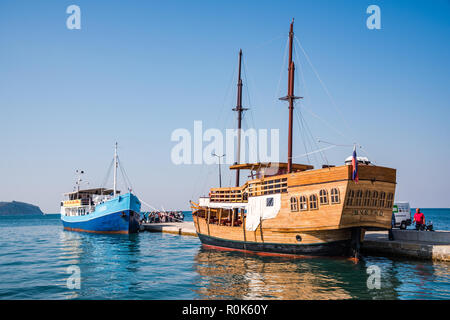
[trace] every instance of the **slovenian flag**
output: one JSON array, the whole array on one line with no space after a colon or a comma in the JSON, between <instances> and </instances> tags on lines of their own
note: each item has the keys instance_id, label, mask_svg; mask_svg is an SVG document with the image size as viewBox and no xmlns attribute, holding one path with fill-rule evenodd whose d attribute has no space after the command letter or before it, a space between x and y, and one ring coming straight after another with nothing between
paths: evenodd
<instances>
[{"instance_id":1,"label":"slovenian flag","mask_svg":"<svg viewBox=\"0 0 450 320\"><path fill-rule=\"evenodd\" d=\"M359 179L358 174L358 167L356 151L356 144L354 147L352 161L352 165L353 169L352 174L352 180L356 183L358 183Z\"/></svg>"}]
</instances>

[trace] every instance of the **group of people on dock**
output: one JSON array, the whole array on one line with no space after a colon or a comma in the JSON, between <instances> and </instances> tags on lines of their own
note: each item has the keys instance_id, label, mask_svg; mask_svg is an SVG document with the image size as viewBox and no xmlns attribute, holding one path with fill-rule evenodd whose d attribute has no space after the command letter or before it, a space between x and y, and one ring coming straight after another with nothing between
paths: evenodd
<instances>
[{"instance_id":1,"label":"group of people on dock","mask_svg":"<svg viewBox=\"0 0 450 320\"><path fill-rule=\"evenodd\" d=\"M182 211L154 211L150 212L142 212L143 218L141 222L150 223L155 223L176 222L180 222L184 221L184 216Z\"/></svg>"}]
</instances>

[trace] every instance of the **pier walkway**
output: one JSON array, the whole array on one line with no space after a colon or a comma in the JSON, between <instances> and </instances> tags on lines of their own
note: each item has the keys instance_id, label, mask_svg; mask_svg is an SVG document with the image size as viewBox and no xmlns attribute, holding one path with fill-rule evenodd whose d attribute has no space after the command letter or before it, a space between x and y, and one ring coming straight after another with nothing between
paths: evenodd
<instances>
[{"instance_id":1,"label":"pier walkway","mask_svg":"<svg viewBox=\"0 0 450 320\"><path fill-rule=\"evenodd\" d=\"M393 240L389 240L387 231L370 232L366 232L365 238L361 248L363 253L385 256L395 256L419 259L450 262L450 231L433 231L399 230L393 229Z\"/></svg>"},{"instance_id":2,"label":"pier walkway","mask_svg":"<svg viewBox=\"0 0 450 320\"><path fill-rule=\"evenodd\" d=\"M197 236L193 221L186 221L184 222L177 222L155 223L145 223L141 224L141 231L158 232L168 233L172 234L192 236Z\"/></svg>"},{"instance_id":3,"label":"pier walkway","mask_svg":"<svg viewBox=\"0 0 450 320\"><path fill-rule=\"evenodd\" d=\"M362 253L372 254L382 256L396 256L427 260L444 261L450 262L450 231L438 231L432 232L426 231L404 230L395 230L394 228L393 233L394 240L388 240L388 231L372 231L366 232L364 241L362 244ZM148 223L141 224L141 231L158 232L190 236L197 236L193 221L186 221L184 222Z\"/></svg>"}]
</instances>

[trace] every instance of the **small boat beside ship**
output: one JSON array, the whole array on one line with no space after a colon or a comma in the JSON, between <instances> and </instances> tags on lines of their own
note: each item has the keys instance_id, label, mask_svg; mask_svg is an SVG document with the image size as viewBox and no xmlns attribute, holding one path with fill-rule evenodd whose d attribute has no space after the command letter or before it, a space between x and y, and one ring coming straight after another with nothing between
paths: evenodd
<instances>
[{"instance_id":1,"label":"small boat beside ship","mask_svg":"<svg viewBox=\"0 0 450 320\"><path fill-rule=\"evenodd\" d=\"M68 198L61 202L61 219L65 230L72 231L99 233L124 234L139 232L141 203L136 195L130 192L122 195L117 188L117 171L118 165L117 144L116 144L114 156L114 184L112 189L104 188L84 189L80 189L82 171L79 172L75 191L63 195Z\"/></svg>"},{"instance_id":2,"label":"small boat beside ship","mask_svg":"<svg viewBox=\"0 0 450 320\"><path fill-rule=\"evenodd\" d=\"M315 169L310 165L292 163L293 113L294 101L301 98L294 95L294 76L295 66L292 58L294 33L292 21L290 26L289 39L288 91L286 96L279 99L289 102L289 118L288 155L286 163L240 163L239 154L240 139L242 104L242 82L239 71L237 107L233 110L238 112L238 150L236 163L229 168L236 171L236 185L232 187L211 188L208 197L201 197L197 203L191 201L194 225L203 246L266 254L307 256L345 256L358 257L365 230L386 230L390 228L396 183L396 169L373 165L369 160L356 157L356 147L349 161L340 166L325 165L319 169ZM240 186L239 174L240 170L248 170L250 179ZM243 53L239 52L239 70Z\"/></svg>"}]
</instances>

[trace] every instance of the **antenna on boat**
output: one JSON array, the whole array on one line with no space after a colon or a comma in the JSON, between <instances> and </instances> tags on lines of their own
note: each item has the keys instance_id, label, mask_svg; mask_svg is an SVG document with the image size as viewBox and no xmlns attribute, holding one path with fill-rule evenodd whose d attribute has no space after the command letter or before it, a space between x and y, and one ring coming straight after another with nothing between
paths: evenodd
<instances>
[{"instance_id":1,"label":"antenna on boat","mask_svg":"<svg viewBox=\"0 0 450 320\"><path fill-rule=\"evenodd\" d=\"M238 141L237 148L237 155L235 164L239 164L240 162L241 137L242 115L243 111L248 110L248 108L243 108L242 105L242 89L243 85L241 77L242 52L242 49L240 49L239 54L239 65L238 72L237 95L237 102L236 107L231 110L238 112L238 133L237 137ZM238 188L240 179L240 172L238 168L236 171L236 185Z\"/></svg>"},{"instance_id":2,"label":"antenna on boat","mask_svg":"<svg viewBox=\"0 0 450 320\"><path fill-rule=\"evenodd\" d=\"M116 141L115 145L114 160L114 175L113 192L114 197L116 196L117 188L117 174L118 162L117 151L117 147L118 143Z\"/></svg>"},{"instance_id":3,"label":"antenna on boat","mask_svg":"<svg viewBox=\"0 0 450 320\"><path fill-rule=\"evenodd\" d=\"M293 18L290 26L289 39L289 53L288 76L288 89L287 96L280 98L282 100L289 101L289 124L288 147L288 163L287 172L290 173L292 172L292 148L293 126L293 118L294 100L303 98L302 97L298 97L294 95L294 81L295 65L292 60L293 46L293 41L294 35L293 28L294 20Z\"/></svg>"},{"instance_id":4,"label":"antenna on boat","mask_svg":"<svg viewBox=\"0 0 450 320\"><path fill-rule=\"evenodd\" d=\"M77 192L79 192L81 183L82 182L81 175L85 173L84 172L83 170L76 170L77 178L76 184Z\"/></svg>"}]
</instances>

